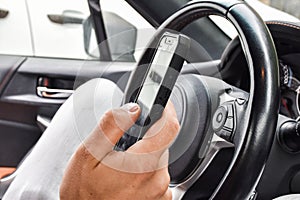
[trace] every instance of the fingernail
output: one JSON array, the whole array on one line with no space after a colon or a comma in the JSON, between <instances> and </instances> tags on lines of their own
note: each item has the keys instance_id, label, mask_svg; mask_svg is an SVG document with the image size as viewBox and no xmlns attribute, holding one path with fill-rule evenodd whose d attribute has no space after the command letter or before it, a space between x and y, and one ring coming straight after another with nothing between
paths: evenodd
<instances>
[{"instance_id":1,"label":"fingernail","mask_svg":"<svg viewBox=\"0 0 300 200\"><path fill-rule=\"evenodd\" d=\"M134 103L128 103L123 106L121 107L124 109L129 112L135 113L139 108L138 104Z\"/></svg>"}]
</instances>

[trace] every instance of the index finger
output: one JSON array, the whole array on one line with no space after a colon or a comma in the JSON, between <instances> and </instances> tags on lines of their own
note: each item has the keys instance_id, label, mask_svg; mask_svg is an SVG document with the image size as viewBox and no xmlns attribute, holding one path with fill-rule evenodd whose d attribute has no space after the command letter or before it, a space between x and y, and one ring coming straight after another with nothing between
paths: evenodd
<instances>
[{"instance_id":1,"label":"index finger","mask_svg":"<svg viewBox=\"0 0 300 200\"><path fill-rule=\"evenodd\" d=\"M168 152L168 148L173 142L176 137L179 130L179 125L174 107L172 103L168 102L164 111L161 118L150 128L142 139L130 147L127 151L123 152L119 152L115 151L111 152L102 160L102 164L118 170L133 173L139 173L152 172L167 166L169 157Z\"/></svg>"},{"instance_id":2,"label":"index finger","mask_svg":"<svg viewBox=\"0 0 300 200\"><path fill-rule=\"evenodd\" d=\"M171 101L169 101L166 106L163 113L161 118L148 130L143 138L127 150L128 152L137 153L148 153L162 151L166 150L173 142L176 137L178 133L180 128L175 109Z\"/></svg>"}]
</instances>

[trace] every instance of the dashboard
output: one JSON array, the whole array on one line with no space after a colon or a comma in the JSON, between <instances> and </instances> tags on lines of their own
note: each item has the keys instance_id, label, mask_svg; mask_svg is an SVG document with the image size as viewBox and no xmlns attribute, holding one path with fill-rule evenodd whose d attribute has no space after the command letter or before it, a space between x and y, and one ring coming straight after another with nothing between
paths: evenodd
<instances>
[{"instance_id":1,"label":"dashboard","mask_svg":"<svg viewBox=\"0 0 300 200\"><path fill-rule=\"evenodd\" d=\"M286 64L285 61L281 60L279 61L280 73L280 85L281 89L280 110L280 114L293 119L297 119L300 114L300 82L299 75L297 72L297 68L292 65Z\"/></svg>"},{"instance_id":2,"label":"dashboard","mask_svg":"<svg viewBox=\"0 0 300 200\"><path fill-rule=\"evenodd\" d=\"M279 113L291 119L297 119L300 114L300 42L300 24L281 22L267 22L268 27L272 35L276 48L279 62L280 82L280 92L281 96ZM238 38L235 38L228 46L221 59L223 64L221 67L221 73L223 78L226 82L246 91L249 91L250 85L250 78L248 70L247 63L240 45Z\"/></svg>"},{"instance_id":3,"label":"dashboard","mask_svg":"<svg viewBox=\"0 0 300 200\"><path fill-rule=\"evenodd\" d=\"M296 193L300 193L299 180L300 182L300 152L292 152L285 149L280 138L282 135L282 126L288 122L292 122L296 123L295 120L300 120L300 34L300 24L275 21L266 23L273 38L278 57L279 64L280 98L277 103L280 103L279 114L277 127L271 151L263 174L256 189L258 193L258 200L270 199L287 194ZM221 59L220 72L223 80L228 83L245 91L250 91L250 76L245 57L238 38L234 38L224 52ZM299 134L292 138L293 142L298 144L300 140ZM295 132L290 131L291 135Z\"/></svg>"},{"instance_id":4,"label":"dashboard","mask_svg":"<svg viewBox=\"0 0 300 200\"><path fill-rule=\"evenodd\" d=\"M289 118L296 119L300 116L300 65L299 61L300 55L300 37L299 30L300 32L299 23L290 23L274 21L275 22L266 22L269 28L273 38L276 48L278 55L279 62L280 82L280 91L281 95L280 104L280 108L279 113Z\"/></svg>"}]
</instances>

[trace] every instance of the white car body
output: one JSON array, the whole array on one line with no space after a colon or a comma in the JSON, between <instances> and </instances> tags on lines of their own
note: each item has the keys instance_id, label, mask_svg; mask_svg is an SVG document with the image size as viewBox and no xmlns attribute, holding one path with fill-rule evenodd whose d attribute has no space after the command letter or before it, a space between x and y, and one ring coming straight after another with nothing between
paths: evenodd
<instances>
[{"instance_id":1,"label":"white car body","mask_svg":"<svg viewBox=\"0 0 300 200\"><path fill-rule=\"evenodd\" d=\"M44 57L70 58L75 59L88 59L89 57L85 52L84 47L83 32L83 28L81 24L57 24L50 21L47 16L49 14L61 14L65 11L70 11L80 12L83 18L87 18L89 15L88 1L78 0L9 0L0 0L0 9L4 9L10 11L6 18L0 19L0 54L17 55ZM154 28L123 0L113 0L113 2L108 0L102 0L101 5L103 10L116 13L138 28L137 47L142 41L141 36L144 29L149 29L154 31ZM152 35L147 34L149 39Z\"/></svg>"},{"instance_id":2,"label":"white car body","mask_svg":"<svg viewBox=\"0 0 300 200\"><path fill-rule=\"evenodd\" d=\"M85 19L89 14L89 9L86 1L80 0L0 0L0 9L4 9L9 11L8 17L0 20L0 54L46 57L70 58L77 59L87 59L90 57L84 52L83 33L83 29L81 24L56 24L50 21L47 16L49 14L62 14L65 10L79 11ZM138 34L136 48L141 49L146 45L155 31L153 27L145 20L123 0L102 0L101 5L103 10L115 12L137 28ZM272 20L299 21L298 19L288 14L268 6L256 0L246 0L262 17L265 21ZM236 36L236 31L229 22L219 17L212 16L211 18L226 34L232 38ZM142 53L137 50L135 54L136 58Z\"/></svg>"}]
</instances>

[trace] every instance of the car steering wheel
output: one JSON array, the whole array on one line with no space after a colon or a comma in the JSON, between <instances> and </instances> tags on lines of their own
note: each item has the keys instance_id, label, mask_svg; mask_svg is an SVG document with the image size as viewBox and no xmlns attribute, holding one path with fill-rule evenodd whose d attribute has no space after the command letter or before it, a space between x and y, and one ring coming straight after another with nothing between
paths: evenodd
<instances>
[{"instance_id":1,"label":"car steering wheel","mask_svg":"<svg viewBox=\"0 0 300 200\"><path fill-rule=\"evenodd\" d=\"M273 141L278 117L279 103L279 73L277 56L273 42L269 32L265 24L252 8L246 2L239 0L205 0L201 1L193 1L178 11L166 20L158 29L155 38L159 38L166 30L180 31L189 24L197 19L211 15L216 15L224 17L234 25L238 32L241 43L248 65L250 76L250 93L248 96L243 92L227 84L221 80L216 78L198 77L198 83L203 85L198 89L203 93L207 93L208 100L204 101L205 107L209 106L208 110L212 116L208 115L205 120L209 126L201 131L202 136L196 150L202 149L207 153L205 158L197 160L200 162L190 163L190 167L189 173L185 173L183 169L179 174L175 175L171 172L171 181L174 191L174 197L182 198L197 180L199 176L196 176L195 173L201 174L204 165L209 164L215 155L204 147L210 144L210 139L205 132L217 132L234 146L233 154L228 166L210 197L210 199L226 199L235 200L246 199L250 197L255 189L261 175L269 153ZM154 53L153 47L157 45L158 40L154 38L141 58L137 68L132 74L126 90L128 94L132 94L137 85L141 85L143 76L139 76L146 73L145 68L138 67L146 63L150 63L150 59ZM229 118L228 116L230 112L234 113L234 120L235 128L228 132L224 131L223 127ZM191 156L187 152L196 151L189 149L180 158L186 158ZM221 99L224 94L233 97L230 101ZM195 123L195 120L185 118L187 124ZM180 160L173 163L177 166L183 164ZM202 109L208 109L200 106L200 114ZM184 177L178 178L183 173ZM206 141L202 138L209 138ZM175 194L180 192L180 196ZM188 77L189 80L194 78ZM182 127L181 132L184 131Z\"/></svg>"}]
</instances>

